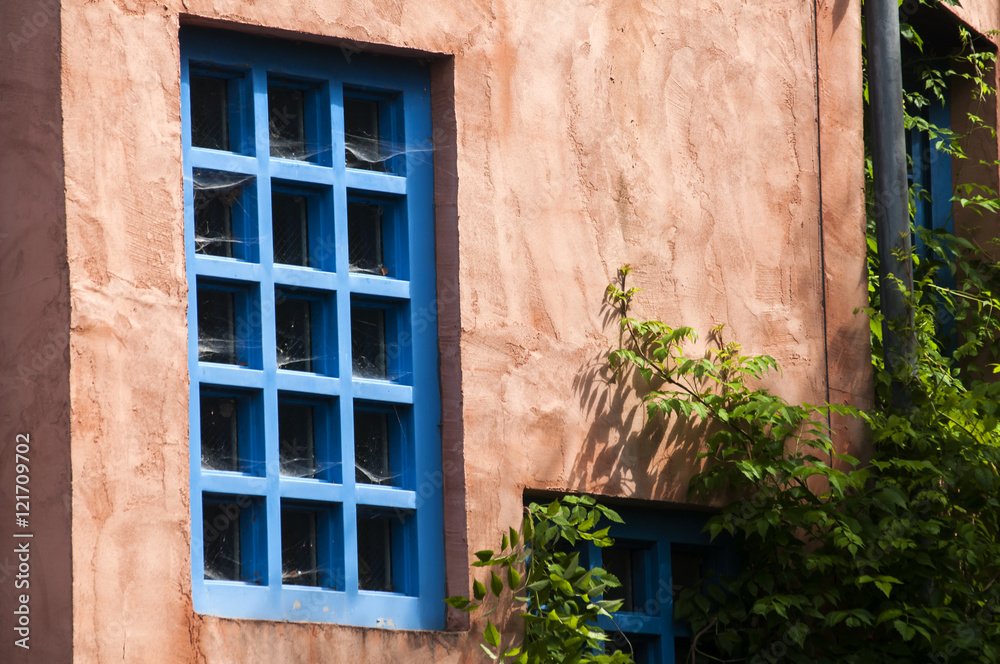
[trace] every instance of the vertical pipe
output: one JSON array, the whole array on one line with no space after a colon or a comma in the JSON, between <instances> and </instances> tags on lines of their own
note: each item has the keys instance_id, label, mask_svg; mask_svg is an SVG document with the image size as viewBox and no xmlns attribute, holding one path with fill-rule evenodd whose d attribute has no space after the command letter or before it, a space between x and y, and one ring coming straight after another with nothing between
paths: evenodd
<instances>
[{"instance_id":1,"label":"vertical pipe","mask_svg":"<svg viewBox=\"0 0 1000 664\"><path fill-rule=\"evenodd\" d=\"M912 292L913 283L910 257L911 245L908 200L906 151L905 147L898 0L865 0L865 10L875 193L876 237L878 249L881 309L885 317L882 326L885 364L895 378L893 390L893 405L902 406L909 402L901 381L914 373L916 361L916 342L912 310L903 291Z\"/></svg>"}]
</instances>

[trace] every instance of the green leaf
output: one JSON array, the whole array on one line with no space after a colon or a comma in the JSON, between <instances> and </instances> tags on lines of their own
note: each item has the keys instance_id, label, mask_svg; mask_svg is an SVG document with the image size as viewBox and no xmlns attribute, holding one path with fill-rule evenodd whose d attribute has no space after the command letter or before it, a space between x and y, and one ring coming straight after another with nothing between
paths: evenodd
<instances>
[{"instance_id":1,"label":"green leaf","mask_svg":"<svg viewBox=\"0 0 1000 664\"><path fill-rule=\"evenodd\" d=\"M910 641L915 636L916 632L914 628L899 619L893 621L893 625L902 637L904 641Z\"/></svg>"},{"instance_id":2,"label":"green leaf","mask_svg":"<svg viewBox=\"0 0 1000 664\"><path fill-rule=\"evenodd\" d=\"M448 605L456 609L463 610L467 608L471 602L468 598L461 596L451 596L453 597L448 597L445 601Z\"/></svg>"},{"instance_id":3,"label":"green leaf","mask_svg":"<svg viewBox=\"0 0 1000 664\"><path fill-rule=\"evenodd\" d=\"M481 550L474 553L480 562L487 562L493 559L494 554L494 550Z\"/></svg>"},{"instance_id":4,"label":"green leaf","mask_svg":"<svg viewBox=\"0 0 1000 664\"><path fill-rule=\"evenodd\" d=\"M484 584L477 580L474 580L473 585L473 595L476 600L483 600L485 597L487 592Z\"/></svg>"},{"instance_id":5,"label":"green leaf","mask_svg":"<svg viewBox=\"0 0 1000 664\"><path fill-rule=\"evenodd\" d=\"M508 586L511 590L515 590L520 585L521 581L521 576L519 572L512 566L507 568L507 576Z\"/></svg>"},{"instance_id":6,"label":"green leaf","mask_svg":"<svg viewBox=\"0 0 1000 664\"><path fill-rule=\"evenodd\" d=\"M498 576L495 572L491 572L491 580L490 578L491 589L494 595L498 597L502 594L503 588L503 582L499 575Z\"/></svg>"},{"instance_id":7,"label":"green leaf","mask_svg":"<svg viewBox=\"0 0 1000 664\"><path fill-rule=\"evenodd\" d=\"M487 621L487 626L484 631L484 639L488 645L495 647L499 647L500 637L499 632L490 620Z\"/></svg>"}]
</instances>

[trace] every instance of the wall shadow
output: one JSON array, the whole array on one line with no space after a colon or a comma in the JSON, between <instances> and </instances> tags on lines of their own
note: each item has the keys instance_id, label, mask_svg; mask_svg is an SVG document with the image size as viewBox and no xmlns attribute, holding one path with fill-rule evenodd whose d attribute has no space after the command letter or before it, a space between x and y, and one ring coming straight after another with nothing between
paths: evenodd
<instances>
[{"instance_id":1,"label":"wall shadow","mask_svg":"<svg viewBox=\"0 0 1000 664\"><path fill-rule=\"evenodd\" d=\"M701 467L697 456L712 425L698 419L666 418L659 414L649 417L642 399L651 389L636 371L629 369L616 376L607 359L613 347L607 349L578 368L572 386L580 407L591 423L572 469L572 489L584 492L594 492L612 496L685 502L690 477ZM605 304L602 318L606 329L617 324L617 312L611 305Z\"/></svg>"}]
</instances>

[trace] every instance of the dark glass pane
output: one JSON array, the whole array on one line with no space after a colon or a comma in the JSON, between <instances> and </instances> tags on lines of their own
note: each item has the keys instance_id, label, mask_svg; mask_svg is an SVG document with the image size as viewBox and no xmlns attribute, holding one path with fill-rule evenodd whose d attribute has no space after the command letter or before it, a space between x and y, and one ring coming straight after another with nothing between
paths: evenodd
<instances>
[{"instance_id":1,"label":"dark glass pane","mask_svg":"<svg viewBox=\"0 0 1000 664\"><path fill-rule=\"evenodd\" d=\"M239 471L238 427L239 413L237 398L202 394L200 399L201 417L201 449L202 467L210 469L228 471Z\"/></svg>"},{"instance_id":2,"label":"dark glass pane","mask_svg":"<svg viewBox=\"0 0 1000 664\"><path fill-rule=\"evenodd\" d=\"M368 307L351 307L351 314L352 354L353 360L353 375L365 378L385 379L387 375L386 356L385 313L383 309Z\"/></svg>"},{"instance_id":3,"label":"dark glass pane","mask_svg":"<svg viewBox=\"0 0 1000 664\"><path fill-rule=\"evenodd\" d=\"M282 509L281 516L282 562L282 583L287 584L318 586L319 582L317 555L317 533L316 516L314 512L292 509Z\"/></svg>"},{"instance_id":4,"label":"dark glass pane","mask_svg":"<svg viewBox=\"0 0 1000 664\"><path fill-rule=\"evenodd\" d=\"M359 589L389 592L393 591L392 564L392 547L391 524L389 520L383 517L359 515L357 532L358 544Z\"/></svg>"},{"instance_id":5,"label":"dark glass pane","mask_svg":"<svg viewBox=\"0 0 1000 664\"><path fill-rule=\"evenodd\" d=\"M222 580L241 580L240 547L240 506L234 503L223 503L206 501L203 506L204 571L205 579Z\"/></svg>"},{"instance_id":6,"label":"dark glass pane","mask_svg":"<svg viewBox=\"0 0 1000 664\"><path fill-rule=\"evenodd\" d=\"M192 144L197 147L221 150L230 150L229 125L229 80L221 78L191 74L191 100Z\"/></svg>"},{"instance_id":7,"label":"dark glass pane","mask_svg":"<svg viewBox=\"0 0 1000 664\"><path fill-rule=\"evenodd\" d=\"M625 634L621 632L608 633L611 639L610 646L606 649L610 653L622 652L630 655L636 664L654 664L652 657L652 651L649 638L633 634Z\"/></svg>"},{"instance_id":8,"label":"dark glass pane","mask_svg":"<svg viewBox=\"0 0 1000 664\"><path fill-rule=\"evenodd\" d=\"M279 402L278 412L279 428L279 453L281 474L298 477L315 477L316 473L314 420L314 407L310 405L284 402Z\"/></svg>"},{"instance_id":9,"label":"dark glass pane","mask_svg":"<svg viewBox=\"0 0 1000 664\"><path fill-rule=\"evenodd\" d=\"M616 576L621 583L620 587L607 589L604 594L604 600L619 600L623 601L620 611L635 611L635 605L633 570L633 550L625 547L610 547L602 550L602 567L607 571Z\"/></svg>"},{"instance_id":10,"label":"dark glass pane","mask_svg":"<svg viewBox=\"0 0 1000 664\"><path fill-rule=\"evenodd\" d=\"M236 241L233 228L234 211L240 200L242 187L238 185L226 186L224 179L220 182L220 176L204 171L195 171L195 243L196 253L225 257L233 257L233 246Z\"/></svg>"},{"instance_id":11,"label":"dark glass pane","mask_svg":"<svg viewBox=\"0 0 1000 664\"><path fill-rule=\"evenodd\" d=\"M308 233L308 200L305 196L273 192L272 197L272 226L274 249L274 262L302 266L309 266Z\"/></svg>"},{"instance_id":12,"label":"dark glass pane","mask_svg":"<svg viewBox=\"0 0 1000 664\"><path fill-rule=\"evenodd\" d=\"M691 661L690 654L691 646L691 642L690 638L684 637L675 637L674 642L674 658L676 664L686 664ZM642 664L640 660L636 660L638 664ZM703 648L699 647L699 651ZM703 639L702 644L705 643Z\"/></svg>"},{"instance_id":13,"label":"dark glass pane","mask_svg":"<svg viewBox=\"0 0 1000 664\"><path fill-rule=\"evenodd\" d=\"M365 411L355 409L354 414L355 432L355 479L356 483L377 484L391 484L389 442L388 413Z\"/></svg>"},{"instance_id":14,"label":"dark glass pane","mask_svg":"<svg viewBox=\"0 0 1000 664\"><path fill-rule=\"evenodd\" d=\"M199 349L199 361L238 364L236 348L235 321L235 294L227 291L204 289L199 289L197 294Z\"/></svg>"},{"instance_id":15,"label":"dark glass pane","mask_svg":"<svg viewBox=\"0 0 1000 664\"><path fill-rule=\"evenodd\" d=\"M345 138L345 158L347 167L380 171L385 171L385 157L382 150L379 129L379 103L373 100L354 98L344 96Z\"/></svg>"},{"instance_id":16,"label":"dark glass pane","mask_svg":"<svg viewBox=\"0 0 1000 664\"><path fill-rule=\"evenodd\" d=\"M297 371L312 371L312 335L311 331L312 309L310 301L285 297L279 293L277 298L275 318L276 322L277 362L278 368Z\"/></svg>"},{"instance_id":17,"label":"dark glass pane","mask_svg":"<svg viewBox=\"0 0 1000 664\"><path fill-rule=\"evenodd\" d=\"M703 572L702 568L706 552L700 547L675 544L671 546L671 559L672 591L675 598L684 588L697 587L701 582Z\"/></svg>"},{"instance_id":18,"label":"dark glass pane","mask_svg":"<svg viewBox=\"0 0 1000 664\"><path fill-rule=\"evenodd\" d=\"M348 202L348 213L349 253L350 271L376 274L385 274L382 239L383 206L364 203L354 203Z\"/></svg>"},{"instance_id":19,"label":"dark glass pane","mask_svg":"<svg viewBox=\"0 0 1000 664\"><path fill-rule=\"evenodd\" d=\"M304 90L288 87L270 85L268 89L270 139L270 154L274 157L303 160L308 158L306 147L305 124L305 94Z\"/></svg>"}]
</instances>

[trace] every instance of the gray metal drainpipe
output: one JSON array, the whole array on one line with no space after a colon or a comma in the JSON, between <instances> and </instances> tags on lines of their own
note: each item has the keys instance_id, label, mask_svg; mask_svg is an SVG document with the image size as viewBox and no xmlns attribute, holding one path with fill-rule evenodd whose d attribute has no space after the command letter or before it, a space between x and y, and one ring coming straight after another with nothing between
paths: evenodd
<instances>
[{"instance_id":1,"label":"gray metal drainpipe","mask_svg":"<svg viewBox=\"0 0 1000 664\"><path fill-rule=\"evenodd\" d=\"M899 379L914 375L916 364L916 339L913 327L913 312L900 288L912 293L911 237L908 202L907 157L905 145L898 0L865 0L869 93L873 149L876 225L876 239L878 248L881 308L885 318L882 326L885 363L897 378L893 385L893 405L899 407L909 406L909 398L904 385Z\"/></svg>"}]
</instances>

